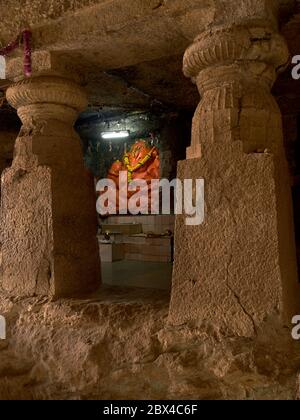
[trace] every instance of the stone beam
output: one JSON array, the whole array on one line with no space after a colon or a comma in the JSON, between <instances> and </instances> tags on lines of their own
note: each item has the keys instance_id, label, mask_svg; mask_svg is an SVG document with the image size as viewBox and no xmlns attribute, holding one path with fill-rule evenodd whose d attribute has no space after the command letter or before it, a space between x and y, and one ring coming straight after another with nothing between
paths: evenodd
<instances>
[{"instance_id":1,"label":"stone beam","mask_svg":"<svg viewBox=\"0 0 300 420\"><path fill-rule=\"evenodd\" d=\"M264 19L271 26L277 26L274 10L281 7L288 11L292 10L294 4L292 0L262 0L133 0L129 2L122 0L105 1L95 0L89 3L91 7L86 7L87 0L77 1L73 8L62 5L60 1L53 1L51 11L44 8L41 0L35 0L25 5L19 0L20 8L6 4L0 7L0 11L3 21L0 30L0 39L3 44L8 42L15 37L17 31L28 25L32 27L35 50L48 50L77 55L78 60L83 57L93 64L97 64L99 70L123 67L182 53L193 39L201 32L207 29L212 25L233 23L238 24L246 19Z\"/></svg>"},{"instance_id":2,"label":"stone beam","mask_svg":"<svg viewBox=\"0 0 300 420\"><path fill-rule=\"evenodd\" d=\"M183 2L179 0L133 0L129 3L122 0L115 0L107 2L100 2L88 8L84 8L73 14L66 14L55 20L47 19L43 24L38 24L33 19L33 42L35 49L88 54L90 52L90 59L99 64L99 70L126 66L183 52L193 35L189 33L191 20L200 28L213 20L215 9L214 2L207 0L198 1L190 0ZM180 30L178 30L178 20L180 23Z\"/></svg>"},{"instance_id":3,"label":"stone beam","mask_svg":"<svg viewBox=\"0 0 300 420\"><path fill-rule=\"evenodd\" d=\"M31 57L32 65L32 77L51 75L49 76L56 76L65 78L80 83L83 77L78 68L71 62L63 56L58 56L57 53L43 50L33 52ZM24 79L23 58L21 55L16 57L8 57L6 60L6 77L8 80L16 82Z\"/></svg>"}]
</instances>

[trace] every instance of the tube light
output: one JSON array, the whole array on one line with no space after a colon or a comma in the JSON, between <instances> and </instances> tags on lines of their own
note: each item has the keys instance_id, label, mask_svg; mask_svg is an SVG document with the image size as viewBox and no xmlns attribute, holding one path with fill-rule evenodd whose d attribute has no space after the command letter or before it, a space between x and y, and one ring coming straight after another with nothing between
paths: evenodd
<instances>
[{"instance_id":1,"label":"tube light","mask_svg":"<svg viewBox=\"0 0 300 420\"><path fill-rule=\"evenodd\" d=\"M105 132L101 133L102 138L105 139L117 139L128 138L130 134L129 131L113 131L111 132Z\"/></svg>"}]
</instances>

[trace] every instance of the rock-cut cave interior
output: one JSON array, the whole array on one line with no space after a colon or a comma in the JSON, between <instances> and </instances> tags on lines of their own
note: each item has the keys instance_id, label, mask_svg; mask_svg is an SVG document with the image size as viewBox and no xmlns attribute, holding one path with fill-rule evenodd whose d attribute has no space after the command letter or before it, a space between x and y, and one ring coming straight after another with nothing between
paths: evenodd
<instances>
[{"instance_id":1,"label":"rock-cut cave interior","mask_svg":"<svg viewBox=\"0 0 300 420\"><path fill-rule=\"evenodd\" d=\"M300 0L0 0L0 158L1 175L0 234L0 400L300 400Z\"/></svg>"}]
</instances>

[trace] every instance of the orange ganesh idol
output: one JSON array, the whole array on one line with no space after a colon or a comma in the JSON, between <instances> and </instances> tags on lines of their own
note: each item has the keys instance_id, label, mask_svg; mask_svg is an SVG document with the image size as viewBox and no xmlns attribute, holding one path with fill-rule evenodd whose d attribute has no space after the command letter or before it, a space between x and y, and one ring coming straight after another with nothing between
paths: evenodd
<instances>
[{"instance_id":1,"label":"orange ganesh idol","mask_svg":"<svg viewBox=\"0 0 300 420\"><path fill-rule=\"evenodd\" d=\"M117 189L117 205L118 209L120 204L118 201L119 193L119 175L121 171L127 173L128 184L136 180L145 180L149 186L153 179L160 179L160 164L159 151L157 147L149 146L145 140L137 140L132 146L128 152L124 154L122 161L115 161L108 172L108 178L115 182ZM129 199L135 192L128 192L127 199ZM149 208L151 203L151 192L149 188Z\"/></svg>"}]
</instances>

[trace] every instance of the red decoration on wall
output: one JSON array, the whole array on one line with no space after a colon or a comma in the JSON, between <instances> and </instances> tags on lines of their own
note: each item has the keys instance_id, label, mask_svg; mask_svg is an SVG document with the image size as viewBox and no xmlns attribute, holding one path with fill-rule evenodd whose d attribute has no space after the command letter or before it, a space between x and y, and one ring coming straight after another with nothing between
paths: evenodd
<instances>
[{"instance_id":1,"label":"red decoration on wall","mask_svg":"<svg viewBox=\"0 0 300 420\"><path fill-rule=\"evenodd\" d=\"M24 73L26 77L30 77L32 72L31 53L31 39L32 35L31 30L27 29L23 31L22 35L23 35L24 55Z\"/></svg>"},{"instance_id":2,"label":"red decoration on wall","mask_svg":"<svg viewBox=\"0 0 300 420\"><path fill-rule=\"evenodd\" d=\"M20 46L21 40L21 36L19 35L16 40L8 44L7 46L0 49L0 55L2 56L6 56L12 52L17 48Z\"/></svg>"},{"instance_id":3,"label":"red decoration on wall","mask_svg":"<svg viewBox=\"0 0 300 420\"><path fill-rule=\"evenodd\" d=\"M31 59L31 40L32 34L30 30L26 29L13 41L7 45L7 46L0 49L0 55L2 56L6 56L8 55L23 44L24 48L24 74L26 77L30 77L32 72Z\"/></svg>"}]
</instances>

